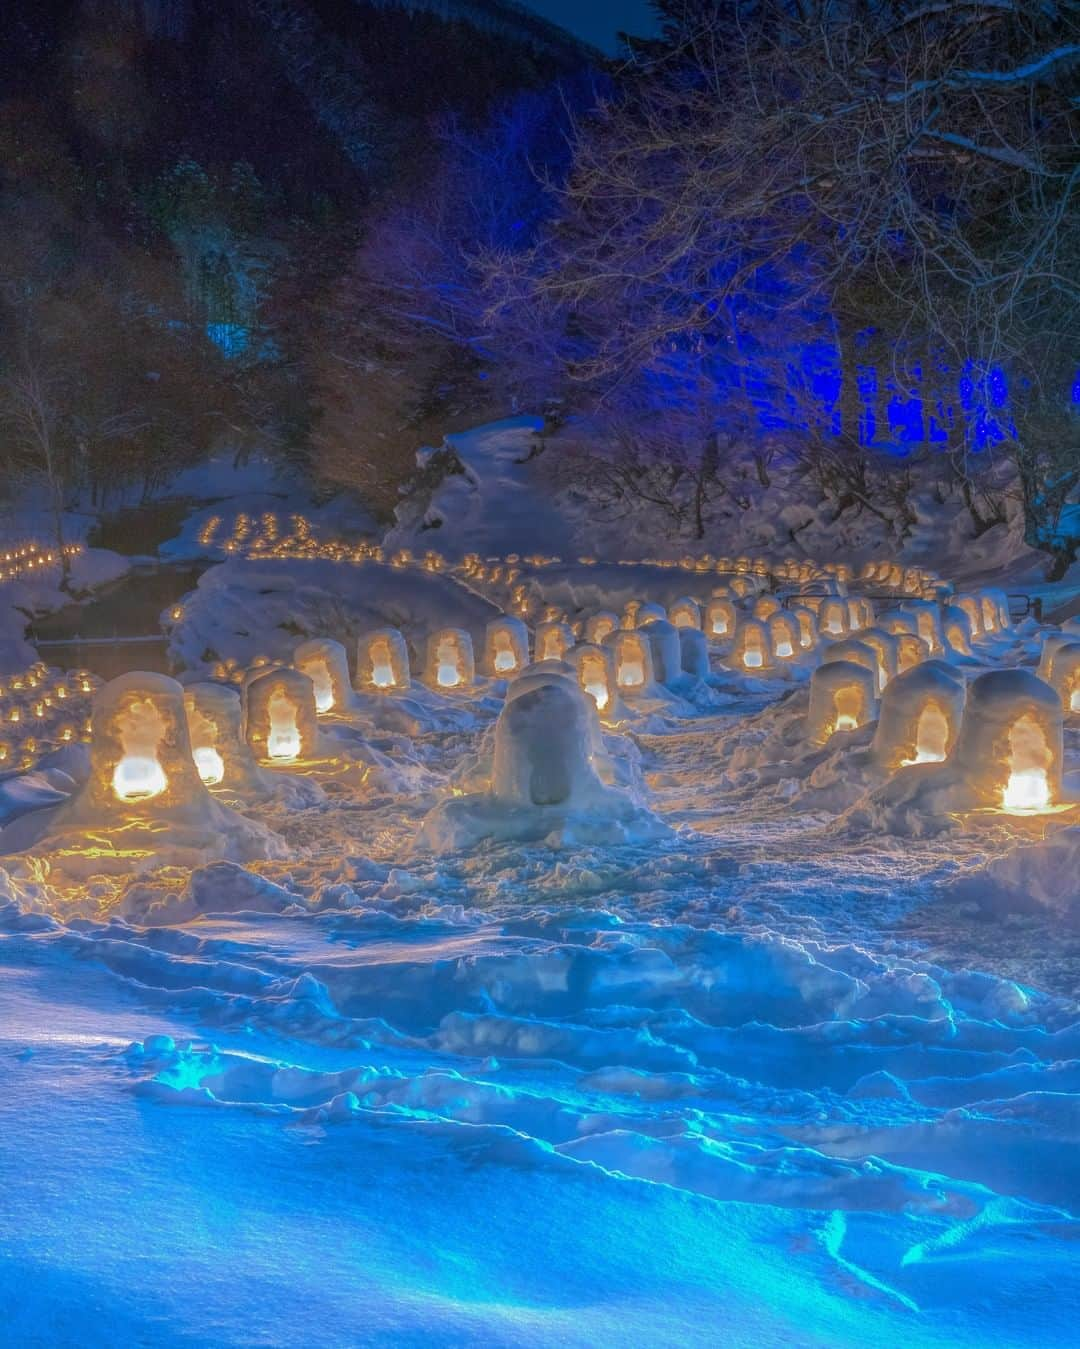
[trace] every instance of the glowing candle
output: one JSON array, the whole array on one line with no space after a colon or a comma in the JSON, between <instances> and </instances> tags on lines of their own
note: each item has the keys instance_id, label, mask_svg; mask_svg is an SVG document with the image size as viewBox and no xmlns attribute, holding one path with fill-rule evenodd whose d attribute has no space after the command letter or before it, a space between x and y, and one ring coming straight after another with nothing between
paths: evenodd
<instances>
[{"instance_id":1,"label":"glowing candle","mask_svg":"<svg viewBox=\"0 0 1080 1349\"><path fill-rule=\"evenodd\" d=\"M118 798L127 801L145 800L158 796L167 789L167 779L159 762L153 756L129 755L120 760L115 767L113 777L113 789Z\"/></svg>"},{"instance_id":2,"label":"glowing candle","mask_svg":"<svg viewBox=\"0 0 1080 1349\"><path fill-rule=\"evenodd\" d=\"M224 776L225 766L222 757L217 749L211 746L201 746L193 750L193 758L202 781L208 785L214 785L220 783Z\"/></svg>"}]
</instances>

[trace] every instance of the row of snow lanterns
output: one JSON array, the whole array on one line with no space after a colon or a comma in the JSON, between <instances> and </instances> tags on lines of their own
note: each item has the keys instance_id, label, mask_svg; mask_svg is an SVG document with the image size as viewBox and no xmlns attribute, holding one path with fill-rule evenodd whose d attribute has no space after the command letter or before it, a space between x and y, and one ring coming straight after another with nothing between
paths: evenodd
<instances>
[{"instance_id":1,"label":"row of snow lanterns","mask_svg":"<svg viewBox=\"0 0 1080 1349\"><path fill-rule=\"evenodd\" d=\"M51 669L42 662L36 662L26 670L0 677L0 771L14 767L28 769L42 752L69 743L88 740L90 732L88 715L89 697L102 681L88 670L80 669L62 673Z\"/></svg>"},{"instance_id":2,"label":"row of snow lanterns","mask_svg":"<svg viewBox=\"0 0 1080 1349\"><path fill-rule=\"evenodd\" d=\"M0 555L0 581L13 581L28 574L35 574L49 567L60 564L64 556L71 558L84 551L81 544L69 544L62 547L47 547L33 543L29 543L6 549Z\"/></svg>"}]
</instances>

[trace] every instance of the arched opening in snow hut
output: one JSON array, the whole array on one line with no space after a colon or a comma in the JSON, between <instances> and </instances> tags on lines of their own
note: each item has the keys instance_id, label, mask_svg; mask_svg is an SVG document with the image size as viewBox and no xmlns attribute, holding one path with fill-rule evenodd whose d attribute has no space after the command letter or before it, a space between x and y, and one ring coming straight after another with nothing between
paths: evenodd
<instances>
[{"instance_id":1,"label":"arched opening in snow hut","mask_svg":"<svg viewBox=\"0 0 1080 1349\"><path fill-rule=\"evenodd\" d=\"M617 685L620 691L629 694L640 693L649 689L654 684L654 677L650 645L647 636L637 629L629 630L621 629L609 636L606 643L613 653Z\"/></svg>"},{"instance_id":2,"label":"arched opening in snow hut","mask_svg":"<svg viewBox=\"0 0 1080 1349\"><path fill-rule=\"evenodd\" d=\"M164 793L169 784L160 756L160 748L167 732L167 722L151 696L129 700L118 716L117 727L123 746L123 752L113 770L113 789L118 799L126 802L147 800Z\"/></svg>"},{"instance_id":3,"label":"arched opening in snow hut","mask_svg":"<svg viewBox=\"0 0 1080 1349\"><path fill-rule=\"evenodd\" d=\"M734 633L737 621L735 605L725 596L715 596L706 604L704 624L706 634L712 638L728 638Z\"/></svg>"},{"instance_id":4,"label":"arched opening in snow hut","mask_svg":"<svg viewBox=\"0 0 1080 1349\"><path fill-rule=\"evenodd\" d=\"M823 601L819 610L819 631L823 634L833 637L839 637L845 635L849 630L849 618L846 602L838 598L828 598Z\"/></svg>"},{"instance_id":5,"label":"arched opening in snow hut","mask_svg":"<svg viewBox=\"0 0 1080 1349\"><path fill-rule=\"evenodd\" d=\"M802 652L800 639L799 626L795 618L781 609L772 613L767 620L767 625L771 654L777 660L786 661L796 659Z\"/></svg>"},{"instance_id":6,"label":"arched opening in snow hut","mask_svg":"<svg viewBox=\"0 0 1080 1349\"><path fill-rule=\"evenodd\" d=\"M609 719L614 715L618 697L618 686L614 655L610 648L595 644L583 643L571 649L567 657L576 670L580 687L595 703L598 713Z\"/></svg>"},{"instance_id":7,"label":"arched opening in snow hut","mask_svg":"<svg viewBox=\"0 0 1080 1349\"><path fill-rule=\"evenodd\" d=\"M574 635L569 625L561 621L553 620L538 624L535 631L535 657L536 661L555 659L560 660L565 658L566 654L574 643Z\"/></svg>"},{"instance_id":8,"label":"arched opening in snow hut","mask_svg":"<svg viewBox=\"0 0 1080 1349\"><path fill-rule=\"evenodd\" d=\"M749 618L741 622L737 628L732 653L732 659L737 668L753 673L772 667L772 656L768 633L765 623L757 619Z\"/></svg>"},{"instance_id":9,"label":"arched opening in snow hut","mask_svg":"<svg viewBox=\"0 0 1080 1349\"><path fill-rule=\"evenodd\" d=\"M1040 813L1054 808L1060 795L1061 781L1063 709L1058 693L1028 670L993 670L975 679L969 688L955 758L975 800L986 807L1016 814Z\"/></svg>"},{"instance_id":10,"label":"arched opening in snow hut","mask_svg":"<svg viewBox=\"0 0 1080 1349\"><path fill-rule=\"evenodd\" d=\"M1065 711L1069 716L1080 716L1080 643L1072 642L1059 647L1054 656L1051 681L1053 687L1057 690Z\"/></svg>"},{"instance_id":11,"label":"arched opening in snow hut","mask_svg":"<svg viewBox=\"0 0 1080 1349\"><path fill-rule=\"evenodd\" d=\"M320 714L339 711L348 704L351 690L347 653L343 645L330 639L316 638L303 643L297 647L293 655L293 663L296 669L311 680L314 690L316 710Z\"/></svg>"},{"instance_id":12,"label":"arched opening in snow hut","mask_svg":"<svg viewBox=\"0 0 1080 1349\"><path fill-rule=\"evenodd\" d=\"M257 758L272 764L286 764L313 756L316 749L318 734L314 684L310 678L296 670L277 667L255 677L246 686L246 728L248 744Z\"/></svg>"}]
</instances>

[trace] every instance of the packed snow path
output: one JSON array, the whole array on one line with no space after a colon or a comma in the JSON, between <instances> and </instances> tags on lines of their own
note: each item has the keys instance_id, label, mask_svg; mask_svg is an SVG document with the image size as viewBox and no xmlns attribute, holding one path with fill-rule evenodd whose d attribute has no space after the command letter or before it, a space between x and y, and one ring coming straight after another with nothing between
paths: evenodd
<instances>
[{"instance_id":1,"label":"packed snow path","mask_svg":"<svg viewBox=\"0 0 1080 1349\"><path fill-rule=\"evenodd\" d=\"M93 916L62 922L11 903L3 913L0 1062L4 1063L0 1304L12 1343L324 1344L836 1345L878 1343L1043 1345L1070 1342L1078 1310L1076 1149L1080 1032L1074 1004L992 975L924 963L898 929L956 854L956 845L847 840L830 832L831 817L752 811L715 785L716 744L736 725L735 708L666 724L636 738L652 807L697 831L666 844L567 848L494 844L442 859L409 851L426 808L443 792L492 713L478 706L474 729L428 730L415 738L411 785L361 797L343 787L306 811L268 805L257 815L298 849L297 861L156 876L126 901L130 916L202 918L185 926L153 927Z\"/></svg>"}]
</instances>

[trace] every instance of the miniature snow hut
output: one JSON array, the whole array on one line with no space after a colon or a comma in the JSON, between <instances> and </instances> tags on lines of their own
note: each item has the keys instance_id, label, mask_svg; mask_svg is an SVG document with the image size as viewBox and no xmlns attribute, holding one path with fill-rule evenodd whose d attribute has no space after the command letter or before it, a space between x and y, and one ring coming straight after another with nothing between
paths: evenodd
<instances>
[{"instance_id":1,"label":"miniature snow hut","mask_svg":"<svg viewBox=\"0 0 1080 1349\"><path fill-rule=\"evenodd\" d=\"M564 659L568 651L574 643L574 636L570 627L564 622L555 620L538 623L535 632L535 657L537 661L552 659Z\"/></svg>"},{"instance_id":2,"label":"miniature snow hut","mask_svg":"<svg viewBox=\"0 0 1080 1349\"><path fill-rule=\"evenodd\" d=\"M1060 795L1062 763L1062 703L1056 691L1029 671L1020 669L993 670L978 677L970 685L957 743L951 758L977 804L1011 813L1036 813L1053 807Z\"/></svg>"},{"instance_id":3,"label":"miniature snow hut","mask_svg":"<svg viewBox=\"0 0 1080 1349\"><path fill-rule=\"evenodd\" d=\"M317 713L324 714L345 709L351 701L352 691L346 649L341 643L330 639L316 638L300 644L293 653L293 664L296 670L310 679L313 686Z\"/></svg>"},{"instance_id":4,"label":"miniature snow hut","mask_svg":"<svg viewBox=\"0 0 1080 1349\"><path fill-rule=\"evenodd\" d=\"M594 701L598 713L606 720L618 719L619 711L618 686L614 653L610 647L589 643L581 643L572 648L567 658L576 672L580 688Z\"/></svg>"},{"instance_id":5,"label":"miniature snow hut","mask_svg":"<svg viewBox=\"0 0 1080 1349\"><path fill-rule=\"evenodd\" d=\"M487 624L484 643L484 671L491 678L512 678L529 664L529 637L527 628L522 621L513 617L505 616L493 620Z\"/></svg>"},{"instance_id":6,"label":"miniature snow hut","mask_svg":"<svg viewBox=\"0 0 1080 1349\"><path fill-rule=\"evenodd\" d=\"M359 690L366 692L385 692L409 687L411 682L407 644L402 633L395 627L382 627L360 637L357 647L356 685Z\"/></svg>"},{"instance_id":7,"label":"miniature snow hut","mask_svg":"<svg viewBox=\"0 0 1080 1349\"><path fill-rule=\"evenodd\" d=\"M702 611L698 601L690 597L682 597L673 602L670 606L668 612L668 621L677 628L691 628L700 629L702 625Z\"/></svg>"},{"instance_id":8,"label":"miniature snow hut","mask_svg":"<svg viewBox=\"0 0 1080 1349\"><path fill-rule=\"evenodd\" d=\"M708 637L713 638L718 637L727 638L733 635L737 621L736 607L726 596L713 596L705 606L704 629Z\"/></svg>"},{"instance_id":9,"label":"miniature snow hut","mask_svg":"<svg viewBox=\"0 0 1080 1349\"><path fill-rule=\"evenodd\" d=\"M682 627L677 630L679 638L681 667L683 673L698 679L707 677L710 673L708 646L706 636L700 629L693 627Z\"/></svg>"},{"instance_id":10,"label":"miniature snow hut","mask_svg":"<svg viewBox=\"0 0 1080 1349\"><path fill-rule=\"evenodd\" d=\"M430 634L427 643L425 667L425 680L430 687L441 692L457 692L470 688L475 682L475 669L472 638L464 629L444 628Z\"/></svg>"},{"instance_id":11,"label":"miniature snow hut","mask_svg":"<svg viewBox=\"0 0 1080 1349\"><path fill-rule=\"evenodd\" d=\"M317 715L314 686L310 678L296 670L280 667L258 674L246 684L245 728L247 741L256 760L282 765L315 756L318 739Z\"/></svg>"},{"instance_id":12,"label":"miniature snow hut","mask_svg":"<svg viewBox=\"0 0 1080 1349\"><path fill-rule=\"evenodd\" d=\"M807 739L813 744L824 745L839 731L853 731L873 720L876 702L876 676L874 671L848 660L836 660L819 666L811 676L806 728Z\"/></svg>"},{"instance_id":13,"label":"miniature snow hut","mask_svg":"<svg viewBox=\"0 0 1080 1349\"><path fill-rule=\"evenodd\" d=\"M945 761L957 740L967 691L964 681L953 669L941 661L929 660L909 669L892 680L882 695L872 750L882 768L890 773L910 764Z\"/></svg>"},{"instance_id":14,"label":"miniature snow hut","mask_svg":"<svg viewBox=\"0 0 1080 1349\"><path fill-rule=\"evenodd\" d=\"M1055 654L1050 682L1060 697L1065 713L1070 716L1080 715L1080 642L1072 642L1059 647Z\"/></svg>"},{"instance_id":15,"label":"miniature snow hut","mask_svg":"<svg viewBox=\"0 0 1080 1349\"><path fill-rule=\"evenodd\" d=\"M822 603L819 609L819 632L830 637L843 637L850 629L850 622L846 603L843 599L835 598L827 598Z\"/></svg>"},{"instance_id":16,"label":"miniature snow hut","mask_svg":"<svg viewBox=\"0 0 1080 1349\"><path fill-rule=\"evenodd\" d=\"M591 644L601 644L614 631L620 626L619 618L616 614L606 611L601 611L590 616L586 621L583 632L585 642Z\"/></svg>"},{"instance_id":17,"label":"miniature snow hut","mask_svg":"<svg viewBox=\"0 0 1080 1349\"><path fill-rule=\"evenodd\" d=\"M200 682L184 687L184 702L193 757L199 776L207 786L219 785L240 791L258 786L257 768L242 734L242 699L237 689L218 683Z\"/></svg>"},{"instance_id":18,"label":"miniature snow hut","mask_svg":"<svg viewBox=\"0 0 1080 1349\"><path fill-rule=\"evenodd\" d=\"M736 633L731 658L737 668L754 672L770 668L772 664L771 648L766 625L760 620L749 618L739 623Z\"/></svg>"},{"instance_id":19,"label":"miniature snow hut","mask_svg":"<svg viewBox=\"0 0 1080 1349\"><path fill-rule=\"evenodd\" d=\"M682 673L681 647L679 637L679 630L666 620L653 619L646 622L638 629L648 640L651 655L654 679L662 685L670 686L677 682Z\"/></svg>"},{"instance_id":20,"label":"miniature snow hut","mask_svg":"<svg viewBox=\"0 0 1080 1349\"><path fill-rule=\"evenodd\" d=\"M611 649L614 656L617 683L621 692L628 694L646 692L654 685L654 676L650 645L646 636L636 629L620 629L605 639L605 645Z\"/></svg>"},{"instance_id":21,"label":"miniature snow hut","mask_svg":"<svg viewBox=\"0 0 1080 1349\"><path fill-rule=\"evenodd\" d=\"M786 661L798 658L802 652L799 625L795 617L781 610L777 610L770 615L766 623L771 654L777 660Z\"/></svg>"}]
</instances>

